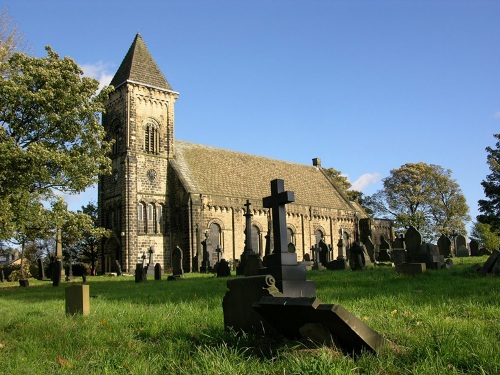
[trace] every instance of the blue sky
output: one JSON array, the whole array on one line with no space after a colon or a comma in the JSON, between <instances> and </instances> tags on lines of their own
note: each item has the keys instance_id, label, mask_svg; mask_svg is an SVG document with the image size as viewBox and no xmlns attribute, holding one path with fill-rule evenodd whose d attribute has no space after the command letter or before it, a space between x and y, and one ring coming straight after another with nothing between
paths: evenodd
<instances>
[{"instance_id":1,"label":"blue sky","mask_svg":"<svg viewBox=\"0 0 500 375\"><path fill-rule=\"evenodd\" d=\"M490 173L486 161L485 147L494 145L493 134L500 133L500 1L403 1L265 0L242 1L216 0L69 1L65 0L0 0L0 9L6 8L37 56L45 55L44 46L49 45L62 56L71 56L89 74L108 84L124 57L136 33L140 32L154 58L174 90L181 93L176 105L175 135L178 139L310 165L312 158L319 157L324 167L333 167L346 175L357 190L369 195L382 187L381 180L405 163L423 162L451 169L467 200L472 218L478 214L477 201L485 197L480 182ZM95 188L80 197L68 197L70 207L76 209L96 199Z\"/></svg>"}]
</instances>

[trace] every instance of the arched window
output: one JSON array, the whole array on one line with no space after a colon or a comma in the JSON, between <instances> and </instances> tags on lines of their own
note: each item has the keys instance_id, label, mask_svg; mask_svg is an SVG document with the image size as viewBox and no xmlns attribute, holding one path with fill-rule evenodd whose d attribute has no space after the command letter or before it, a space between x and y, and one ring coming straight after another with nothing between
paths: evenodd
<instances>
[{"instance_id":1,"label":"arched window","mask_svg":"<svg viewBox=\"0 0 500 375\"><path fill-rule=\"evenodd\" d=\"M321 230L317 229L315 232L315 244L319 244L321 240L324 236L323 232Z\"/></svg>"},{"instance_id":2,"label":"arched window","mask_svg":"<svg viewBox=\"0 0 500 375\"><path fill-rule=\"evenodd\" d=\"M141 232L145 232L146 223L145 212L145 207L143 203L138 203L137 208L138 217L137 215L138 221L138 231Z\"/></svg>"},{"instance_id":3,"label":"arched window","mask_svg":"<svg viewBox=\"0 0 500 375\"><path fill-rule=\"evenodd\" d=\"M216 223L211 223L209 229L209 235L207 243L207 251L209 256L209 260L210 268L214 266L218 259L217 249L221 247L221 227Z\"/></svg>"},{"instance_id":4,"label":"arched window","mask_svg":"<svg viewBox=\"0 0 500 375\"><path fill-rule=\"evenodd\" d=\"M251 237L252 250L256 253L262 255L261 249L260 238L260 232L259 228L255 225L252 225L252 239Z\"/></svg>"},{"instance_id":5,"label":"arched window","mask_svg":"<svg viewBox=\"0 0 500 375\"><path fill-rule=\"evenodd\" d=\"M291 243L295 245L295 237L293 231L289 226L287 229L287 244L289 244Z\"/></svg>"},{"instance_id":6,"label":"arched window","mask_svg":"<svg viewBox=\"0 0 500 375\"><path fill-rule=\"evenodd\" d=\"M150 153L159 153L160 145L159 146L160 141L159 134L159 125L152 121L148 121L144 128L144 148L145 152Z\"/></svg>"},{"instance_id":7,"label":"arched window","mask_svg":"<svg viewBox=\"0 0 500 375\"><path fill-rule=\"evenodd\" d=\"M164 231L164 206L161 204L160 204L156 206L156 214L155 229L155 233L163 233Z\"/></svg>"},{"instance_id":8,"label":"arched window","mask_svg":"<svg viewBox=\"0 0 500 375\"><path fill-rule=\"evenodd\" d=\"M147 232L152 232L154 228L155 224L155 212L153 204L151 204L151 203L147 205Z\"/></svg>"}]
</instances>

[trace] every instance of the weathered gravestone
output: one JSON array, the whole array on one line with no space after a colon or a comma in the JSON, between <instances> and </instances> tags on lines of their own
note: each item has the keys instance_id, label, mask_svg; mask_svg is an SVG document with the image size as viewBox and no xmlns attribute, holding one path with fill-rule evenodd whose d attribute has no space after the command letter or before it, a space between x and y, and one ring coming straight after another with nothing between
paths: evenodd
<instances>
[{"instance_id":1,"label":"weathered gravestone","mask_svg":"<svg viewBox=\"0 0 500 375\"><path fill-rule=\"evenodd\" d=\"M449 237L444 234L442 234L438 240L437 243L439 249L439 253L445 257L450 257L451 255L451 241Z\"/></svg>"},{"instance_id":2,"label":"weathered gravestone","mask_svg":"<svg viewBox=\"0 0 500 375\"><path fill-rule=\"evenodd\" d=\"M364 268L366 263L365 256L366 250L364 244L358 241L355 241L351 247L349 252L350 256L349 263L350 267L353 271L358 270L360 270Z\"/></svg>"},{"instance_id":3,"label":"weathered gravestone","mask_svg":"<svg viewBox=\"0 0 500 375\"><path fill-rule=\"evenodd\" d=\"M465 245L460 245L457 250L456 255L458 257L468 257L469 255L469 251Z\"/></svg>"},{"instance_id":4,"label":"weathered gravestone","mask_svg":"<svg viewBox=\"0 0 500 375\"><path fill-rule=\"evenodd\" d=\"M470 256L479 256L479 246L478 242L474 239L473 239L469 242Z\"/></svg>"},{"instance_id":5,"label":"weathered gravestone","mask_svg":"<svg viewBox=\"0 0 500 375\"><path fill-rule=\"evenodd\" d=\"M176 246L173 251L172 254L172 272L174 277L179 277L183 276L184 273L182 265L183 263L183 254L181 248L178 246Z\"/></svg>"},{"instance_id":6,"label":"weathered gravestone","mask_svg":"<svg viewBox=\"0 0 500 375\"><path fill-rule=\"evenodd\" d=\"M90 313L89 290L89 285L74 285L66 288L65 291L66 313L70 315L81 314L85 316Z\"/></svg>"},{"instance_id":7,"label":"weathered gravestone","mask_svg":"<svg viewBox=\"0 0 500 375\"><path fill-rule=\"evenodd\" d=\"M320 262L322 266L326 266L330 259L329 253L330 255L330 249L323 239L321 239L318 244L319 249L320 247L319 254L319 262Z\"/></svg>"},{"instance_id":8,"label":"weathered gravestone","mask_svg":"<svg viewBox=\"0 0 500 375\"><path fill-rule=\"evenodd\" d=\"M371 236L368 236L365 241L364 244L369 258L372 263L376 262L375 261L375 246L372 239L371 240Z\"/></svg>"},{"instance_id":9,"label":"weathered gravestone","mask_svg":"<svg viewBox=\"0 0 500 375\"><path fill-rule=\"evenodd\" d=\"M154 264L153 260L154 248L151 246L148 251L149 255L149 261L147 266L146 267L147 276L148 275L154 276Z\"/></svg>"},{"instance_id":10,"label":"weathered gravestone","mask_svg":"<svg viewBox=\"0 0 500 375\"><path fill-rule=\"evenodd\" d=\"M231 275L230 266L229 262L223 258L223 259L220 260L216 266L216 273L217 277L227 277Z\"/></svg>"},{"instance_id":11,"label":"weathered gravestone","mask_svg":"<svg viewBox=\"0 0 500 375\"><path fill-rule=\"evenodd\" d=\"M320 259L320 252L321 250L319 246L315 244L315 245L311 247L311 251L313 255L313 269L316 270L321 270L325 268L321 262Z\"/></svg>"},{"instance_id":12,"label":"weathered gravestone","mask_svg":"<svg viewBox=\"0 0 500 375\"><path fill-rule=\"evenodd\" d=\"M337 243L338 255L337 259L336 259L332 261L327 264L327 269L332 270L343 270L347 269L347 259L343 257L345 256L343 255L347 253L346 246L347 242L344 238L344 233L343 229L340 229L340 234L339 239Z\"/></svg>"},{"instance_id":13,"label":"weathered gravestone","mask_svg":"<svg viewBox=\"0 0 500 375\"><path fill-rule=\"evenodd\" d=\"M38 271L38 280L44 280L45 278L45 273L43 261L41 258L39 258L37 259Z\"/></svg>"},{"instance_id":14,"label":"weathered gravestone","mask_svg":"<svg viewBox=\"0 0 500 375\"><path fill-rule=\"evenodd\" d=\"M423 243L422 236L419 231L412 226L411 225L405 234L405 240L407 251L407 263L426 263L426 269L442 269L445 265L444 256L440 255L439 248L435 245L427 243Z\"/></svg>"},{"instance_id":15,"label":"weathered gravestone","mask_svg":"<svg viewBox=\"0 0 500 375\"><path fill-rule=\"evenodd\" d=\"M138 263L136 264L135 273L135 281L136 283L143 282L147 281L147 277L143 263Z\"/></svg>"},{"instance_id":16,"label":"weathered gravestone","mask_svg":"<svg viewBox=\"0 0 500 375\"><path fill-rule=\"evenodd\" d=\"M454 243L455 247L454 252L455 250L455 255L458 256L458 251L461 246L467 247L466 246L466 238L462 235L457 235Z\"/></svg>"},{"instance_id":17,"label":"weathered gravestone","mask_svg":"<svg viewBox=\"0 0 500 375\"><path fill-rule=\"evenodd\" d=\"M155 280L161 280L162 274L162 268L160 264L161 263L156 263L154 267L154 276Z\"/></svg>"},{"instance_id":18,"label":"weathered gravestone","mask_svg":"<svg viewBox=\"0 0 500 375\"><path fill-rule=\"evenodd\" d=\"M391 250L391 246L387 240L386 241L385 236L381 235L380 237L380 241L379 250L377 256L377 262L384 263L392 263L391 257L390 256Z\"/></svg>"},{"instance_id":19,"label":"weathered gravestone","mask_svg":"<svg viewBox=\"0 0 500 375\"><path fill-rule=\"evenodd\" d=\"M60 282L61 282L62 278L63 267L62 260L55 259L52 266L52 278L51 276L53 286L59 286Z\"/></svg>"}]
</instances>

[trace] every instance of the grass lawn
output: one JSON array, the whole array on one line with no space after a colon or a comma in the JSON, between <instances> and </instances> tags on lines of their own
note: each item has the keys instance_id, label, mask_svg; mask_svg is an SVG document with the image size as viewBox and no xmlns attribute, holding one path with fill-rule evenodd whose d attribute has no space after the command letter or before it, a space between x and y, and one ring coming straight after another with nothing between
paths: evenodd
<instances>
[{"instance_id":1,"label":"grass lawn","mask_svg":"<svg viewBox=\"0 0 500 375\"><path fill-rule=\"evenodd\" d=\"M116 277L102 276L87 278L91 296L89 316L65 316L65 288L69 282L54 288L50 281L30 280L30 288L20 288L17 283L0 283L0 374L9 374L492 374L500 374L500 277L479 275L472 271L472 264L483 264L488 257L476 258L454 258L455 266L449 270L431 271L417 277L399 276L390 268L379 267L358 271L308 271L308 279L316 281L318 299L325 303L340 304L382 335L391 343L376 355L365 354L356 360L343 355L336 349L307 342L276 340L250 335L238 336L224 330L223 322L222 299L226 291L226 279L203 274L188 274L181 280L170 282L165 280L136 283L131 276Z\"/></svg>"}]
</instances>

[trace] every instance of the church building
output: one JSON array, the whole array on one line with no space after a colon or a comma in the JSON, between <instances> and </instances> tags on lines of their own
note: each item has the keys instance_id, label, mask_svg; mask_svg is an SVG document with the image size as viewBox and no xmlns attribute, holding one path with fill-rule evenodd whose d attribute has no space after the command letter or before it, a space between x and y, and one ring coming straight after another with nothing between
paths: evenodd
<instances>
[{"instance_id":1,"label":"church building","mask_svg":"<svg viewBox=\"0 0 500 375\"><path fill-rule=\"evenodd\" d=\"M252 231L251 245L254 252L264 255L271 218L269 210L263 206L263 198L270 195L270 181L276 179L284 180L286 190L295 192L295 202L287 205L287 231L289 247L301 259L320 243L329 247L333 258L339 256L337 245L341 237L347 247L359 235L360 221L364 221L365 235L370 231L371 221L359 206L351 202L325 173L318 158L313 159L310 166L176 140L174 134L175 118L175 103L180 95L170 85L152 57L141 36L137 34L111 83L115 89L107 101L103 122L108 138L115 140L110 157L112 161L112 175L100 177L98 188L98 205L101 226L112 229L113 235L101 243L100 272L116 272L118 265L124 271L133 272L137 263L141 263L144 257L160 264L165 273L171 271L173 250L178 247L182 252L183 270L187 272L200 270L204 248L208 254L207 260L212 267L217 260L223 258L233 263L239 260L245 247L245 215L247 206L251 215ZM384 224L375 231L386 233L386 238L392 239L390 224Z\"/></svg>"}]
</instances>

